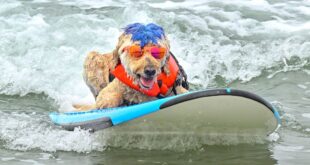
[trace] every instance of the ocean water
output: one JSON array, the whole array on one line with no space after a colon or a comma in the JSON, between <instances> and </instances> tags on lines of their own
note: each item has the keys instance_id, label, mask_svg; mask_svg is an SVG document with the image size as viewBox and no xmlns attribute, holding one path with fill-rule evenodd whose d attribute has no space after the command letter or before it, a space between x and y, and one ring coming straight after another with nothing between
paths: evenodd
<instances>
[{"instance_id":1,"label":"ocean water","mask_svg":"<svg viewBox=\"0 0 310 165\"><path fill-rule=\"evenodd\" d=\"M164 164L302 164L310 164L310 5L310 0L244 0L224 1L214 0L186 1L182 0L174 1L153 0L143 1L107 0L0 0L0 164ZM163 26L171 43L171 49L187 72L192 88L197 89L228 87L246 90L256 93L272 103L279 111L283 123L279 130L262 140L232 139L228 142L214 141L200 142L182 136L163 141L161 137L146 139L142 142L137 139L118 138L114 139L109 138L109 132L103 131L95 133L79 130L69 132L53 125L48 118L48 113L54 111L70 111L72 103L90 103L94 101L82 78L82 65L87 52L94 50L104 53L113 50L124 26L135 22L149 23L153 22Z\"/></svg>"}]
</instances>

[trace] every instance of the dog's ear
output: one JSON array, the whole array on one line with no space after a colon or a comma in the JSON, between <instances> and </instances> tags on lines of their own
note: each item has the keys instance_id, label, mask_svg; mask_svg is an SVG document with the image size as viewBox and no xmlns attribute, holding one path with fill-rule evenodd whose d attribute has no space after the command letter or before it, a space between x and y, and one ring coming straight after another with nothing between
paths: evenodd
<instances>
[{"instance_id":1,"label":"dog's ear","mask_svg":"<svg viewBox=\"0 0 310 165\"><path fill-rule=\"evenodd\" d=\"M167 54L163 62L164 62L163 70L165 74L169 75L170 73L170 71L168 63L169 59L171 55L170 52L167 52Z\"/></svg>"},{"instance_id":2,"label":"dog's ear","mask_svg":"<svg viewBox=\"0 0 310 165\"><path fill-rule=\"evenodd\" d=\"M169 41L166 36L163 36L164 39L159 42L162 44L165 48L166 46L167 52L165 58L163 61L164 65L163 66L163 71L166 72L164 73L168 75L170 74L170 70L168 66L169 66L168 63L170 56L171 56L170 47Z\"/></svg>"},{"instance_id":3,"label":"dog's ear","mask_svg":"<svg viewBox=\"0 0 310 165\"><path fill-rule=\"evenodd\" d=\"M112 62L113 62L112 66L114 69L119 62L119 55L120 57L119 52L119 50L124 41L125 34L123 34L125 33L121 34L118 40L118 42L115 49L113 51L113 55Z\"/></svg>"},{"instance_id":4,"label":"dog's ear","mask_svg":"<svg viewBox=\"0 0 310 165\"><path fill-rule=\"evenodd\" d=\"M112 68L115 68L119 62L119 56L118 52L118 48L117 46L115 50L113 50L112 65L111 64Z\"/></svg>"},{"instance_id":5,"label":"dog's ear","mask_svg":"<svg viewBox=\"0 0 310 165\"><path fill-rule=\"evenodd\" d=\"M170 42L166 36L163 36L163 39L164 37L163 43L167 49L168 50L170 50Z\"/></svg>"}]
</instances>

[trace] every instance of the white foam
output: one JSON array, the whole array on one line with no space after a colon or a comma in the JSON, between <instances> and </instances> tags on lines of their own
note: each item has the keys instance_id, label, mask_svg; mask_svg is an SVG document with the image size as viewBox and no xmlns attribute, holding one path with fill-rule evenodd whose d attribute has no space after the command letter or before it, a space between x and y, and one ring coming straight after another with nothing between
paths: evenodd
<instances>
[{"instance_id":1,"label":"white foam","mask_svg":"<svg viewBox=\"0 0 310 165\"><path fill-rule=\"evenodd\" d=\"M309 88L305 85L301 84L297 84L298 87L302 89L306 89Z\"/></svg>"},{"instance_id":2,"label":"white foam","mask_svg":"<svg viewBox=\"0 0 310 165\"><path fill-rule=\"evenodd\" d=\"M1 2L0 9L0 13L4 13L8 11L18 7L21 6L21 2L16 1L14 0L10 0L12 1L7 1Z\"/></svg>"},{"instance_id":3,"label":"white foam","mask_svg":"<svg viewBox=\"0 0 310 165\"><path fill-rule=\"evenodd\" d=\"M0 71L0 93L11 95L15 94L24 95L28 93L45 93L56 100L64 111L70 108L70 104L79 102L85 99L84 103L93 103L89 90L84 83L81 76L83 61L87 53L92 50L103 52L113 51L122 27L129 23L138 22L146 23L153 22L160 24L164 27L171 43L171 49L181 62L187 72L190 82L205 87L213 83L215 77L220 76L228 82L235 80L248 81L255 77L260 76L263 70L279 65L283 59L290 59L293 55L302 58L308 58L310 42L307 41L307 37L299 34L309 29L309 22L305 21L296 14L289 12L293 10L306 9L302 4L295 4L288 6L282 3L270 3L264 0L240 1L189 1L177 2L169 1L149 3L145 2L140 2L88 1L81 0L73 2L65 0L53 3L63 12L63 16L59 16L55 13L38 12L30 15L27 7L23 10L6 15L0 16L0 25L3 29L0 33L0 58L1 62ZM78 11L67 12L70 5L85 9L111 7L122 8L120 13L110 13L116 17L109 17L110 11L103 15L97 9L91 14L84 14ZM25 6L17 1L0 9L4 12ZM295 70L292 66L285 65L285 67L274 74L289 70ZM262 19L259 15L251 15L251 11L266 13ZM294 67L299 70L306 64ZM187 9L179 11L173 9Z\"/></svg>"},{"instance_id":4,"label":"white foam","mask_svg":"<svg viewBox=\"0 0 310 165\"><path fill-rule=\"evenodd\" d=\"M275 148L278 150L284 151L293 152L299 151L304 149L304 146L291 146L277 145Z\"/></svg>"},{"instance_id":5,"label":"white foam","mask_svg":"<svg viewBox=\"0 0 310 165\"><path fill-rule=\"evenodd\" d=\"M298 10L296 10L303 14L308 15L310 15L310 7L305 6L302 6L298 7Z\"/></svg>"},{"instance_id":6,"label":"white foam","mask_svg":"<svg viewBox=\"0 0 310 165\"><path fill-rule=\"evenodd\" d=\"M63 17L57 21L50 24L50 18L46 18L43 14L39 14L32 16L22 13L9 16L6 18L0 17L1 22L13 27L1 31L0 35L3 39L0 41L1 45L0 57L1 63L0 70L0 93L11 95L15 94L24 95L28 93L45 93L56 100L60 105L62 109L69 108L70 102L85 98L90 99L83 102L93 102L92 98L88 97L90 93L82 78L82 64L87 52L91 50L100 50L100 43L110 50L114 47L114 43L110 42L104 43L108 40L105 38L110 38L114 37L116 41L119 32L118 28L103 28L96 30L91 29L86 26L78 31L75 31L75 27L70 26L73 24L77 25L75 19L80 21L84 19L92 22L103 22L96 17L85 17L79 14ZM92 35L95 36L100 36L86 46L82 43L88 40L88 36ZM74 39L78 33L82 36L78 39ZM108 32L105 36L103 32ZM83 21L80 25L84 25Z\"/></svg>"},{"instance_id":7,"label":"white foam","mask_svg":"<svg viewBox=\"0 0 310 165\"><path fill-rule=\"evenodd\" d=\"M1 140L5 141L4 146L9 149L25 151L35 149L39 149L45 151L55 151L59 150L64 151L89 152L95 150L100 151L104 149L105 144L102 138L98 139L95 134L90 133L87 131L76 129L73 131L67 131L60 129L53 128L52 123L46 122L47 119L46 116L25 114L26 113L6 113L0 112L1 116L0 125L1 126L0 130ZM7 120L2 120L4 118Z\"/></svg>"},{"instance_id":8,"label":"white foam","mask_svg":"<svg viewBox=\"0 0 310 165\"><path fill-rule=\"evenodd\" d=\"M308 118L310 118L310 113L303 113L302 116Z\"/></svg>"},{"instance_id":9,"label":"white foam","mask_svg":"<svg viewBox=\"0 0 310 165\"><path fill-rule=\"evenodd\" d=\"M121 1L119 2L111 0L107 0L103 1L99 0L90 0L92 1L78 0L72 1L68 0L65 0L58 2L63 5L67 5L70 6L70 5L74 6L78 6L84 9L96 8L109 7L113 6L116 7L120 7L124 6L124 3L128 2L126 1Z\"/></svg>"},{"instance_id":10,"label":"white foam","mask_svg":"<svg viewBox=\"0 0 310 165\"><path fill-rule=\"evenodd\" d=\"M152 3L148 4L149 6L157 8L166 9L166 10L185 8L194 8L200 6L201 6L206 3L202 1L189 1L177 2L169 1L165 1L162 3Z\"/></svg>"},{"instance_id":11,"label":"white foam","mask_svg":"<svg viewBox=\"0 0 310 165\"><path fill-rule=\"evenodd\" d=\"M270 135L268 135L267 139L272 142L275 142L279 140L280 138L280 137L279 133L275 132L271 133Z\"/></svg>"},{"instance_id":12,"label":"white foam","mask_svg":"<svg viewBox=\"0 0 310 165\"><path fill-rule=\"evenodd\" d=\"M2 156L1 161L10 161L16 159L15 157L3 157Z\"/></svg>"},{"instance_id":13,"label":"white foam","mask_svg":"<svg viewBox=\"0 0 310 165\"><path fill-rule=\"evenodd\" d=\"M310 29L310 22L300 23L292 22L290 21L280 22L277 20L271 20L273 21L268 21L263 23L264 26L269 29L274 31L287 32L293 32L306 31Z\"/></svg>"}]
</instances>

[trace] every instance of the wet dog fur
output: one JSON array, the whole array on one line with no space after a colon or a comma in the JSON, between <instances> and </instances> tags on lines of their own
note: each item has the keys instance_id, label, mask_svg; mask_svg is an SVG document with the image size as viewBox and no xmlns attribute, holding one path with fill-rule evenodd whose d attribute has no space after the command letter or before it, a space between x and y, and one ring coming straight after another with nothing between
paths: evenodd
<instances>
[{"instance_id":1,"label":"wet dog fur","mask_svg":"<svg viewBox=\"0 0 310 165\"><path fill-rule=\"evenodd\" d=\"M167 62L171 54L169 52L170 47L168 39L164 35L162 38L158 39L156 44L149 42L143 44L146 46L151 45L155 45L166 48L167 52L164 58L158 59L154 58L149 52L145 52L142 56L138 58L130 56L127 51L123 51L124 48L131 45L141 45L141 41L132 39L132 34L127 34L124 32L119 38L116 47L113 52L105 54L101 54L97 52L90 52L87 56L84 63L84 71L83 76L86 83L95 97L96 101L95 105L75 105L76 111L82 111L94 109L117 107L122 105L126 102L135 103L139 103L157 99L157 97L152 97L144 94L126 85L116 78L111 81L110 73L120 62L125 69L127 74L132 78L135 84L139 84L140 88L149 88L140 82L146 79L156 82L156 78L162 71L169 75L169 69L167 65ZM188 91L181 85L179 84L175 86L176 94L180 94ZM147 69L151 69L155 73L151 76L145 74ZM173 95L172 89L171 88L166 96Z\"/></svg>"}]
</instances>

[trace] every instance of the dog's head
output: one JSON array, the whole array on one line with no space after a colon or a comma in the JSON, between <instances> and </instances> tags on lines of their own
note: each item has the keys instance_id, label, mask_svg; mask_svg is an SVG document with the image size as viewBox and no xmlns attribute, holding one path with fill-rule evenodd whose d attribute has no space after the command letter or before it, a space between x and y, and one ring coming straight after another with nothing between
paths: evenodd
<instances>
[{"instance_id":1,"label":"dog's head","mask_svg":"<svg viewBox=\"0 0 310 165\"><path fill-rule=\"evenodd\" d=\"M114 58L121 62L127 73L133 80L135 84L138 84L141 88L148 89L152 88L152 87L157 80L157 76L163 71L167 74L169 74L168 66L166 67L167 60L169 57L169 42L165 36L163 28L157 25L152 23L145 25L139 23L135 23L129 25L124 28L124 33L119 37L119 41L115 50L114 51Z\"/></svg>"}]
</instances>

